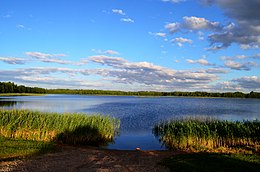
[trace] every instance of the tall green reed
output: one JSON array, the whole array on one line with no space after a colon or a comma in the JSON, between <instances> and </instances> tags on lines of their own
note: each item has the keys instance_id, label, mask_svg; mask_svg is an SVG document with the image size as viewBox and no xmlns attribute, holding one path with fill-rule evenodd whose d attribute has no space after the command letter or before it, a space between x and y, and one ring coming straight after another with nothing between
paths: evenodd
<instances>
[{"instance_id":1,"label":"tall green reed","mask_svg":"<svg viewBox=\"0 0 260 172\"><path fill-rule=\"evenodd\" d=\"M211 118L191 118L175 119L157 124L153 129L154 134L158 137L161 142L171 149L187 149L194 148L213 149L221 147L226 147L226 148L243 146L247 146L256 147L260 145L260 121L257 120L253 121L235 121L235 122L224 120L219 120Z\"/></svg>"},{"instance_id":2,"label":"tall green reed","mask_svg":"<svg viewBox=\"0 0 260 172\"><path fill-rule=\"evenodd\" d=\"M114 136L116 135L119 130L120 124L120 120L107 116L100 115L74 114L65 114L40 112L25 110L17 110L0 110L0 134L3 136L13 138L18 138L30 140L47 141L57 141L65 143L74 144L105 144L106 142L113 141Z\"/></svg>"}]
</instances>

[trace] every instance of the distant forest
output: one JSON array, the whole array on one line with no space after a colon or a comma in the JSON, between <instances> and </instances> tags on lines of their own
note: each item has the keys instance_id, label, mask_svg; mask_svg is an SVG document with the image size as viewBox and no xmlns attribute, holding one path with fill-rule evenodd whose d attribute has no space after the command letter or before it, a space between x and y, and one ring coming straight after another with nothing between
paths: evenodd
<instances>
[{"instance_id":1,"label":"distant forest","mask_svg":"<svg viewBox=\"0 0 260 172\"><path fill-rule=\"evenodd\" d=\"M0 82L0 94L3 93L35 93L44 94L46 93L46 89L35 87L28 87L21 85L17 85L12 82Z\"/></svg>"},{"instance_id":2,"label":"distant forest","mask_svg":"<svg viewBox=\"0 0 260 172\"><path fill-rule=\"evenodd\" d=\"M198 97L219 97L240 98L260 98L260 93L251 91L250 93L234 92L217 93L196 91L197 92L182 92L178 91L170 92L166 92L144 91L132 92L122 91L100 90L89 90L77 89L73 90L69 89L47 89L35 87L28 87L21 85L17 85L12 82L0 82L0 94L3 93L29 93L50 94L72 94L93 95L115 95L136 96L177 96Z\"/></svg>"}]
</instances>

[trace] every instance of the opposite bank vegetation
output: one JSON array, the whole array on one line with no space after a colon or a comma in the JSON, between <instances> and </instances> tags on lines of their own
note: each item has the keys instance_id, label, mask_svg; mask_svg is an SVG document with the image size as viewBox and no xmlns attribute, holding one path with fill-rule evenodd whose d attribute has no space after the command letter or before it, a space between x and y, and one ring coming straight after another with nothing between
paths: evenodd
<instances>
[{"instance_id":1,"label":"opposite bank vegetation","mask_svg":"<svg viewBox=\"0 0 260 172\"><path fill-rule=\"evenodd\" d=\"M136 96L177 96L198 97L219 97L240 98L260 98L260 93L251 91L250 93L235 92L215 93L203 92L199 91L195 92L182 92L178 91L170 92L162 92L146 91L130 92L124 91L102 90L87 90L77 89L73 90L69 89L47 89L36 87L28 87L21 85L17 85L12 82L0 82L0 94L9 93L26 93L47 94L72 94L93 95L115 95Z\"/></svg>"}]
</instances>

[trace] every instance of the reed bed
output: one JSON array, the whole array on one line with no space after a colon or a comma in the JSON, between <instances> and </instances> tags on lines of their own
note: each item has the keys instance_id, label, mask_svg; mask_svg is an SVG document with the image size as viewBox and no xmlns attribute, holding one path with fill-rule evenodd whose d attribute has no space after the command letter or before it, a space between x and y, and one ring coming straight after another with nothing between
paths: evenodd
<instances>
[{"instance_id":1,"label":"reed bed","mask_svg":"<svg viewBox=\"0 0 260 172\"><path fill-rule=\"evenodd\" d=\"M5 137L21 139L29 140L46 141L55 141L64 143L69 144L86 144L97 145L106 144L107 142L111 142L119 130L120 124L120 120L107 116L98 115L76 114L68 114L50 113L40 112L25 110L17 110L0 110L0 135Z\"/></svg>"},{"instance_id":2,"label":"reed bed","mask_svg":"<svg viewBox=\"0 0 260 172\"><path fill-rule=\"evenodd\" d=\"M235 121L235 122L210 118L184 118L182 119L175 119L165 122L163 122L155 126L153 129L154 134L158 137L161 142L171 149L178 150L196 149L203 150L214 149L222 147L228 148L237 147L253 147L257 151L259 151L260 139L260 121L257 120L253 121Z\"/></svg>"}]
</instances>

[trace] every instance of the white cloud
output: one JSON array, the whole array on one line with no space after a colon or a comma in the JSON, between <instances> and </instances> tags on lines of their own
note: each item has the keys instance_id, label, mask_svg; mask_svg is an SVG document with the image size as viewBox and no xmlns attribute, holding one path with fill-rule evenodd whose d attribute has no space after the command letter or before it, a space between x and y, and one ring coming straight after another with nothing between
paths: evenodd
<instances>
[{"instance_id":1,"label":"white cloud","mask_svg":"<svg viewBox=\"0 0 260 172\"><path fill-rule=\"evenodd\" d=\"M206 69L206 71L204 72L209 73L221 74L225 74L229 72L225 69L223 68L208 68L210 69Z\"/></svg>"},{"instance_id":2,"label":"white cloud","mask_svg":"<svg viewBox=\"0 0 260 172\"><path fill-rule=\"evenodd\" d=\"M49 54L38 52L26 52L25 54L31 57L37 58L38 59L42 59L54 57L64 57L68 55L64 54Z\"/></svg>"},{"instance_id":3,"label":"white cloud","mask_svg":"<svg viewBox=\"0 0 260 172\"><path fill-rule=\"evenodd\" d=\"M191 44L192 42L192 40L190 39L185 38L181 37L177 37L179 38L175 38L171 40L171 42L176 43L177 43L178 46L181 47L183 46L183 43L187 43Z\"/></svg>"},{"instance_id":4,"label":"white cloud","mask_svg":"<svg viewBox=\"0 0 260 172\"><path fill-rule=\"evenodd\" d=\"M224 63L226 67L227 67L234 70L244 70L248 71L252 69L251 68L256 66L258 65L254 62L249 62L243 63L237 62L230 60L226 61L224 62L226 63Z\"/></svg>"},{"instance_id":5,"label":"white cloud","mask_svg":"<svg viewBox=\"0 0 260 172\"><path fill-rule=\"evenodd\" d=\"M179 23L175 22L171 23L165 25L165 28L169 30L170 33L182 32L183 33L189 33L189 31L198 31L200 32L205 30L211 33L207 36L210 46L207 50L216 51L226 48L234 44L238 44L241 49L250 49L254 48L256 49L260 48L260 10L258 9L260 5L260 0L252 0L248 1L242 0L227 0L229 1L221 0L201 0L207 5L211 4L215 4L220 7L230 20L228 23L223 23L223 24L214 21L210 21L205 18L198 17L194 16L187 16L183 17L183 21ZM199 40L204 40L204 35L199 35ZM165 0L168 2L171 0Z\"/></svg>"},{"instance_id":6,"label":"white cloud","mask_svg":"<svg viewBox=\"0 0 260 172\"><path fill-rule=\"evenodd\" d=\"M206 66L214 66L215 64L210 63L206 60L205 59L201 59L195 60L188 59L186 60L188 63L195 64L200 64Z\"/></svg>"},{"instance_id":7,"label":"white cloud","mask_svg":"<svg viewBox=\"0 0 260 172\"><path fill-rule=\"evenodd\" d=\"M255 90L253 91L257 90L255 91L260 91L260 76L245 76L240 78L234 79L231 81L235 82L242 87L242 88L247 89L250 91Z\"/></svg>"},{"instance_id":8,"label":"white cloud","mask_svg":"<svg viewBox=\"0 0 260 172\"><path fill-rule=\"evenodd\" d=\"M166 33L162 32L158 32L154 33L152 32L148 32L149 34L154 36L161 37L165 37L168 35ZM168 38L164 38L166 39Z\"/></svg>"},{"instance_id":9,"label":"white cloud","mask_svg":"<svg viewBox=\"0 0 260 172\"><path fill-rule=\"evenodd\" d=\"M208 30L212 31L221 30L222 27L219 22L212 22L204 18L194 17L196 16L192 16L190 17L186 16L184 17L183 18L183 22L179 23L177 22L169 23L165 25L165 28L169 30L170 33L175 33L184 30L192 31L196 30L199 31L200 34L204 33L200 31L204 30Z\"/></svg>"},{"instance_id":10,"label":"white cloud","mask_svg":"<svg viewBox=\"0 0 260 172\"><path fill-rule=\"evenodd\" d=\"M107 50L106 49L105 54L114 55L119 55L119 52L112 50Z\"/></svg>"},{"instance_id":11,"label":"white cloud","mask_svg":"<svg viewBox=\"0 0 260 172\"><path fill-rule=\"evenodd\" d=\"M211 90L215 92L218 91L222 92L225 91L223 92L238 91L243 91L241 87L238 84L231 81L225 81L223 82L218 83L214 85L213 85L211 89L213 89Z\"/></svg>"},{"instance_id":12,"label":"white cloud","mask_svg":"<svg viewBox=\"0 0 260 172\"><path fill-rule=\"evenodd\" d=\"M156 35L154 36L165 37L166 35L166 33L159 32L154 34Z\"/></svg>"},{"instance_id":13,"label":"white cloud","mask_svg":"<svg viewBox=\"0 0 260 172\"><path fill-rule=\"evenodd\" d=\"M17 64L21 65L26 63L26 59L22 58L10 57L0 57L0 61L2 61L9 64Z\"/></svg>"},{"instance_id":14,"label":"white cloud","mask_svg":"<svg viewBox=\"0 0 260 172\"><path fill-rule=\"evenodd\" d=\"M38 60L39 61L47 63L56 63L66 65L64 64L78 65L82 65L83 63L83 61L79 62L74 62L66 60L63 60L57 57L64 57L68 55L64 54L49 54L38 52L27 52L25 53L26 55Z\"/></svg>"},{"instance_id":15,"label":"white cloud","mask_svg":"<svg viewBox=\"0 0 260 172\"><path fill-rule=\"evenodd\" d=\"M111 68L99 70L95 70L96 74L106 77L113 78L114 82L125 84L143 84L151 86L160 87L158 86L177 88L182 89L183 87L191 89L200 89L206 84L216 81L218 77L212 73L207 73L206 71L202 72L190 71L178 71L163 67L155 65L151 63L145 62L130 62L122 58L118 57L112 57L100 55L98 56L93 56L89 57L89 61L90 61L111 67ZM88 76L90 71L85 71Z\"/></svg>"},{"instance_id":16,"label":"white cloud","mask_svg":"<svg viewBox=\"0 0 260 172\"><path fill-rule=\"evenodd\" d=\"M162 0L162 2L167 2L178 3L186 1L187 0Z\"/></svg>"},{"instance_id":17,"label":"white cloud","mask_svg":"<svg viewBox=\"0 0 260 172\"><path fill-rule=\"evenodd\" d=\"M215 4L222 8L226 15L230 18L234 20L233 24L228 26L228 30L224 28L222 32L216 33L211 34L209 37L210 42L213 46L213 50L217 50L229 47L233 43L239 44L242 49L255 48L260 48L260 19L259 21L260 15L259 7L260 5L260 0L252 0L248 1L242 0L230 0L226 1L222 0L213 0L215 1L207 0L203 0L208 4Z\"/></svg>"},{"instance_id":18,"label":"white cloud","mask_svg":"<svg viewBox=\"0 0 260 172\"><path fill-rule=\"evenodd\" d=\"M179 31L180 29L180 24L178 23L169 23L165 25L165 28L169 30L170 33L174 33Z\"/></svg>"},{"instance_id":19,"label":"white cloud","mask_svg":"<svg viewBox=\"0 0 260 172\"><path fill-rule=\"evenodd\" d=\"M254 91L259 92L260 90L260 77L258 76L244 76L242 77L233 79L230 81L221 82L216 84L213 88L214 89L222 91L240 91L247 92Z\"/></svg>"},{"instance_id":20,"label":"white cloud","mask_svg":"<svg viewBox=\"0 0 260 172\"><path fill-rule=\"evenodd\" d=\"M114 55L118 55L121 54L117 51L113 50L105 50L95 49L91 49L91 51L98 54L103 54Z\"/></svg>"},{"instance_id":21,"label":"white cloud","mask_svg":"<svg viewBox=\"0 0 260 172\"><path fill-rule=\"evenodd\" d=\"M134 23L134 20L130 18L121 18L120 20L124 22L127 22Z\"/></svg>"},{"instance_id":22,"label":"white cloud","mask_svg":"<svg viewBox=\"0 0 260 172\"><path fill-rule=\"evenodd\" d=\"M21 24L16 25L17 28L23 28L21 29L25 28L25 26Z\"/></svg>"},{"instance_id":23,"label":"white cloud","mask_svg":"<svg viewBox=\"0 0 260 172\"><path fill-rule=\"evenodd\" d=\"M123 10L119 9L112 9L112 12L118 14L122 15L126 15Z\"/></svg>"},{"instance_id":24,"label":"white cloud","mask_svg":"<svg viewBox=\"0 0 260 172\"><path fill-rule=\"evenodd\" d=\"M182 24L182 27L189 30L217 30L221 28L219 22L212 22L204 18L201 18L193 16L189 17L185 16L184 18L183 16L183 20L184 20Z\"/></svg>"}]
</instances>

